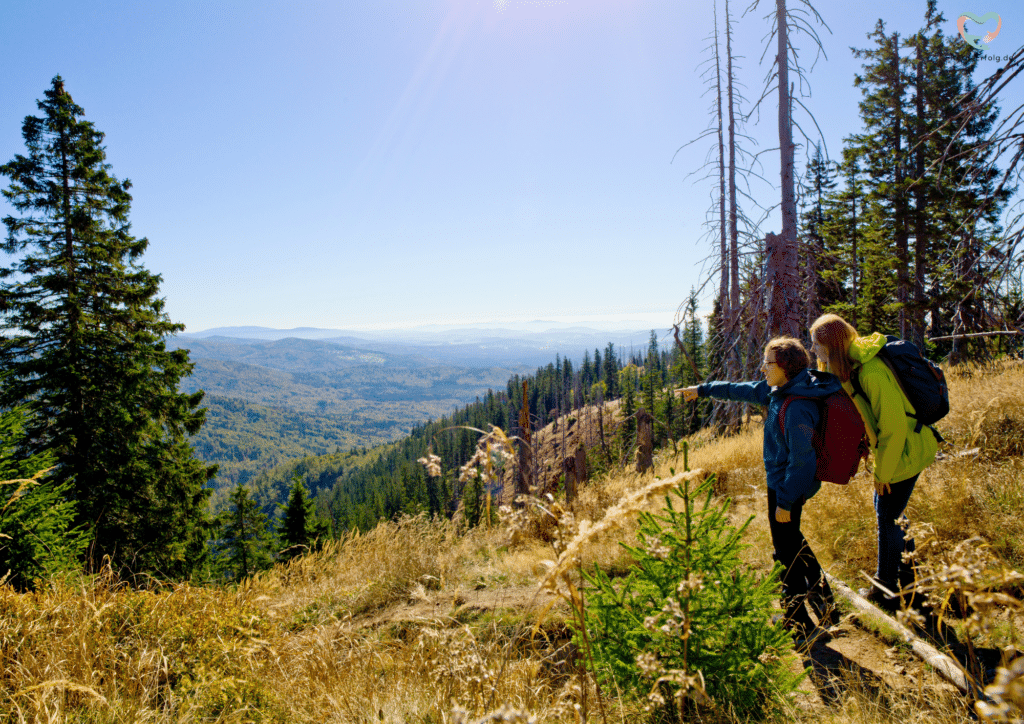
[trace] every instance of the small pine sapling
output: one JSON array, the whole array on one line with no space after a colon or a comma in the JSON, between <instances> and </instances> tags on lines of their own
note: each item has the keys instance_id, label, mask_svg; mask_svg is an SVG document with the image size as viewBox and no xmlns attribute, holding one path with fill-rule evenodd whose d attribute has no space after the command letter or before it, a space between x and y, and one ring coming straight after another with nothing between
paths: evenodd
<instances>
[{"instance_id":1,"label":"small pine sapling","mask_svg":"<svg viewBox=\"0 0 1024 724\"><path fill-rule=\"evenodd\" d=\"M684 477L660 514L641 513L637 547L624 545L635 561L626 579L613 580L598 567L584 573L588 583L585 619L598 680L616 684L621 691L649 691L649 699L671 722L688 707L709 708L744 720L770 717L783 711L802 677L794 663L790 635L770 619L779 591L777 570L765 577L749 569L741 560L741 538L750 520L738 529L729 525L726 515L729 502L712 502L713 475L691 490L691 478Z\"/></svg>"}]
</instances>

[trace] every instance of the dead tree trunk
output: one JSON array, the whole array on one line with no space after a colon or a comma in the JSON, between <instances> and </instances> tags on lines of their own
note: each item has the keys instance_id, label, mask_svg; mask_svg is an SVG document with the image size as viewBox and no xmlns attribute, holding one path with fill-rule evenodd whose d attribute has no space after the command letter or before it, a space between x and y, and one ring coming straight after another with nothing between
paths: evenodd
<instances>
[{"instance_id":1,"label":"dead tree trunk","mask_svg":"<svg viewBox=\"0 0 1024 724\"><path fill-rule=\"evenodd\" d=\"M564 458L563 463L563 468L565 484L565 494L566 504L570 504L578 494L580 486L587 480L586 451L584 444L580 443L573 454Z\"/></svg>"},{"instance_id":2,"label":"dead tree trunk","mask_svg":"<svg viewBox=\"0 0 1024 724\"><path fill-rule=\"evenodd\" d=\"M780 235L769 234L767 239L770 292L771 298L768 311L768 332L771 338L779 334L798 337L800 320L799 299L799 279L797 265L797 217L794 172L795 162L795 149L792 132L792 107L789 74L789 60L788 19L785 0L776 0L778 89L779 95L778 119L781 165L781 202L782 230ZM771 246L776 247L773 255Z\"/></svg>"},{"instance_id":3,"label":"dead tree trunk","mask_svg":"<svg viewBox=\"0 0 1024 724\"><path fill-rule=\"evenodd\" d=\"M523 400L519 416L518 467L514 501L521 495L529 495L533 486L533 459L531 445L529 404L527 392L528 388L528 381L522 380Z\"/></svg>"},{"instance_id":4,"label":"dead tree trunk","mask_svg":"<svg viewBox=\"0 0 1024 724\"><path fill-rule=\"evenodd\" d=\"M765 245L767 258L765 288L766 286L768 315L767 326L767 337L772 338L780 335L797 337L800 331L794 317L798 320L797 295L792 292L798 289L799 281L796 269L796 247L786 244L782 236L768 232L765 238Z\"/></svg>"},{"instance_id":5,"label":"dead tree trunk","mask_svg":"<svg viewBox=\"0 0 1024 724\"><path fill-rule=\"evenodd\" d=\"M739 283L738 218L736 179L736 132L735 109L735 91L733 83L733 70L731 48L731 24L729 14L728 0L725 5L727 65L728 122L729 164L728 169L730 260L730 292L728 336L726 343L731 351L727 358L730 379L736 380L739 373L739 346L736 342L739 333L740 297Z\"/></svg>"},{"instance_id":6,"label":"dead tree trunk","mask_svg":"<svg viewBox=\"0 0 1024 724\"><path fill-rule=\"evenodd\" d=\"M717 11L715 17L715 46L716 94L717 104L719 163L719 194L720 254L720 283L719 296L723 317L728 320L730 316L730 295L729 276L731 267L727 239L726 212L726 181L727 173L725 159L724 118L722 104L721 64L718 49ZM728 13L725 21L728 25Z\"/></svg>"},{"instance_id":7,"label":"dead tree trunk","mask_svg":"<svg viewBox=\"0 0 1024 724\"><path fill-rule=\"evenodd\" d=\"M653 417L642 407L636 414L637 426L637 451L636 468L637 472L643 474L653 466Z\"/></svg>"}]
</instances>

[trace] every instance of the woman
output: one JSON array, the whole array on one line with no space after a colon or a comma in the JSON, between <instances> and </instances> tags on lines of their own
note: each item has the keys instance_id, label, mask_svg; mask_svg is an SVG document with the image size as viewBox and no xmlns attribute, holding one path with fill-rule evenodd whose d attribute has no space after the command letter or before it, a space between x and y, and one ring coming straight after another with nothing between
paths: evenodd
<instances>
[{"instance_id":1,"label":"woman","mask_svg":"<svg viewBox=\"0 0 1024 724\"><path fill-rule=\"evenodd\" d=\"M864 421L874 454L875 507L877 523L877 566L875 576L876 585L862 592L874 603L891 612L900 607L900 600L885 594L909 587L913 581L913 569L901 560L903 553L915 550L913 540L906 540L901 520L907 520L903 514L920 473L934 460L939 443L930 428L923 427L916 433L915 410L902 391L892 371L877 355L887 339L879 332L861 338L854 327L837 315L827 314L818 318L811 327L812 350L818 358L818 366L836 375L846 391L853 399ZM856 376L863 393L856 393L851 379Z\"/></svg>"},{"instance_id":2,"label":"woman","mask_svg":"<svg viewBox=\"0 0 1024 724\"><path fill-rule=\"evenodd\" d=\"M831 590L817 560L799 529L803 504L819 490L821 482L815 479L816 457L811 438L820 418L818 404L812 399L793 399L788 405L784 418L785 430L779 423L780 409L788 396L797 395L803 398L822 398L840 390L840 384L833 375L810 370L810 356L799 340L782 336L771 341L766 345L762 367L765 380L738 383L710 382L683 389L683 399L690 402L699 396L759 404L767 407L764 428L763 457L767 475L769 523L775 557L784 567L782 578L783 589L784 623L793 633L798 643L806 643L815 626L804 604L809 603L817 615L819 624L824 630L838 621Z\"/></svg>"}]
</instances>

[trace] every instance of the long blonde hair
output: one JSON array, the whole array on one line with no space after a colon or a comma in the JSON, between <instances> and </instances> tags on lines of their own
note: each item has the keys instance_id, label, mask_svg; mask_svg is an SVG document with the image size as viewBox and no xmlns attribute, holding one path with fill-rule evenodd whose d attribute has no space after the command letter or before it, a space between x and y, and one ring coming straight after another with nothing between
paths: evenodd
<instances>
[{"instance_id":1,"label":"long blonde hair","mask_svg":"<svg viewBox=\"0 0 1024 724\"><path fill-rule=\"evenodd\" d=\"M826 356L823 360L819 355L819 368L823 363L827 370L833 373L843 382L848 382L852 374L852 361L848 354L850 345L858 335L857 330L844 319L834 314L823 314L811 325L810 332L812 343L825 350Z\"/></svg>"}]
</instances>

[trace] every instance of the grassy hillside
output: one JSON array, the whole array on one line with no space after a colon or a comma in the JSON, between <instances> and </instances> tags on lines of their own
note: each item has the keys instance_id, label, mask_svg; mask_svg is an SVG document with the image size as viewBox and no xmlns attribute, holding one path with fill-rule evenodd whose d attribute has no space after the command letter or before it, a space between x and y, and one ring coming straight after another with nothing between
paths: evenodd
<instances>
[{"instance_id":1,"label":"grassy hillside","mask_svg":"<svg viewBox=\"0 0 1024 724\"><path fill-rule=\"evenodd\" d=\"M569 654L564 607L541 613L553 598L538 587L559 549L618 575L631 563L618 542L634 540L635 522L622 512L621 501L657 479L616 470L584 487L557 537L550 525L519 529L516 537L504 526L460 532L451 521L431 522L422 517L389 522L260 575L234 589L183 584L142 591L126 589L108 576L50 582L31 595L0 587L0 631L4 655L0 678L0 722L44 721L151 722L469 722L507 705L499 721L577 722L584 710L589 721L653 722L641 693L604 687L600 701L592 679L581 680ZM957 632L980 649L1014 651L1011 641L1021 641L1020 586L999 564L1024 561L1024 365L1009 363L950 372L952 412L939 426L952 445L922 477L909 506L923 565L956 596L970 597L980 625L951 616ZM903 724L915 722L964 723L977 720L964 696L944 684L902 648L846 621L831 646L842 653L832 679L812 675L782 720L806 723ZM757 419L743 433L723 440L700 434L691 440L690 465L719 473L718 494L734 498L734 521L755 515L744 535L747 565L760 572L770 568L760 430ZM861 477L845 487L828 486L805 507L803 528L825 566L856 586L859 572L873 566L873 517L869 481ZM656 474L666 479L683 461L663 450L656 457ZM726 705L702 706L700 721L731 721ZM819 666L812 656L800 665Z\"/></svg>"}]
</instances>

